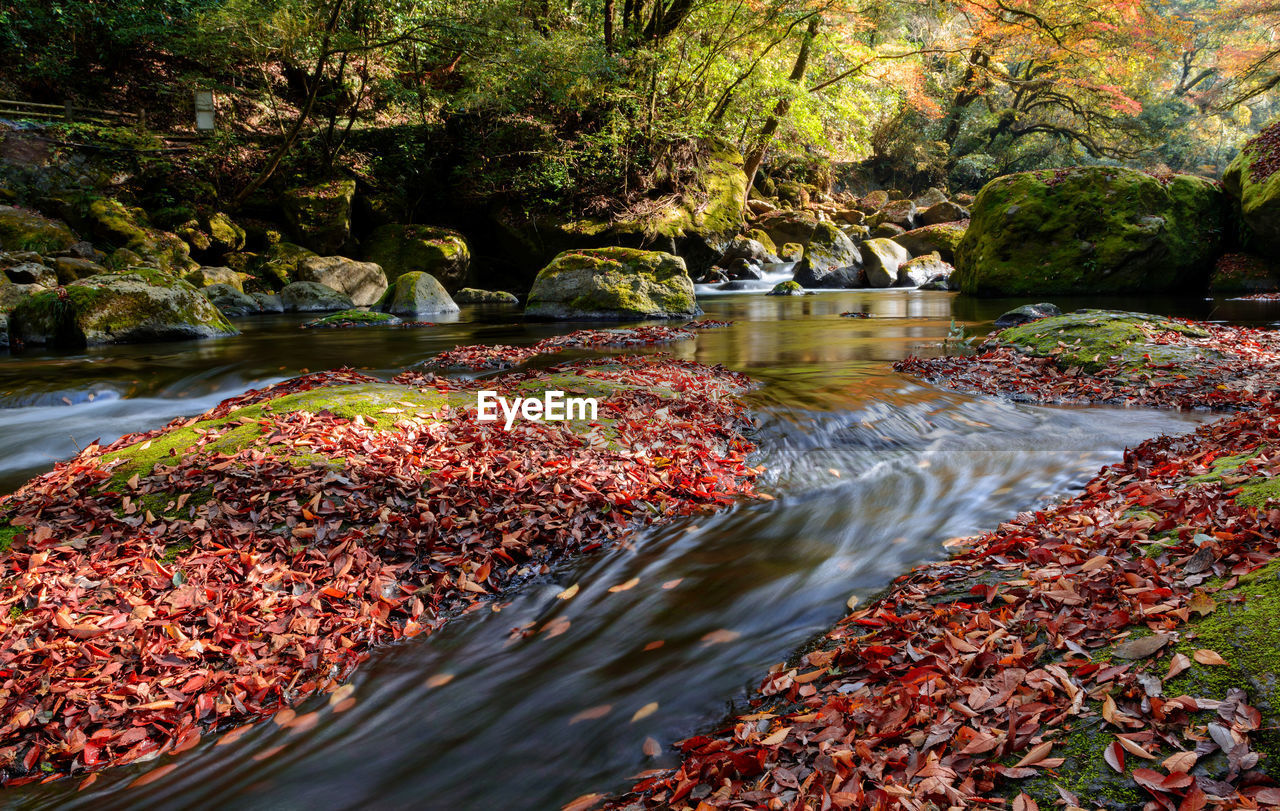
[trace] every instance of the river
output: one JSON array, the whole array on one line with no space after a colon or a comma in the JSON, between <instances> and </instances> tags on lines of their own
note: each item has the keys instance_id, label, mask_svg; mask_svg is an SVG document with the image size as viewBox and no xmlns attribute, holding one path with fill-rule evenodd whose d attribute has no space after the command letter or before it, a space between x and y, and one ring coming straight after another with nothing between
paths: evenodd
<instances>
[{"instance_id":1,"label":"river","mask_svg":"<svg viewBox=\"0 0 1280 811\"><path fill-rule=\"evenodd\" d=\"M73 780L5 792L3 804L11 808L466 809L555 809L587 792L621 790L638 771L675 764L670 743L709 727L769 668L842 616L851 595L865 601L910 567L946 556L945 540L974 533L1068 494L1130 445L1155 435L1188 431L1207 415L1104 408L1049 408L965 396L896 375L890 364L909 354L934 354L954 322L972 335L986 334L997 314L1023 301L975 301L944 292L838 291L793 299L742 293L703 299L707 317L736 323L658 350L743 371L762 383L748 398L758 420L759 463L769 468L761 485L776 501L745 503L725 512L645 530L621 546L559 566L505 600L455 620L440 633L376 652L353 678L355 705L338 715L319 697L298 710L320 710L319 723L303 731L261 724L232 744L219 746L212 736L178 759L178 768L142 787L129 783L172 758L110 771L81 793ZM0 492L7 492L87 444L200 412L228 396L309 370L350 366L386 376L459 343L527 344L583 324L523 324L514 309L472 308L451 322L420 329L300 330L300 317L242 319L239 337L214 341L102 348L80 353L33 352L0 359ZM1075 302L1272 326L1280 309L1250 303L1148 299ZM574 583L580 590L571 601L556 596ZM870 319L843 318L846 311L868 312Z\"/></svg>"}]
</instances>

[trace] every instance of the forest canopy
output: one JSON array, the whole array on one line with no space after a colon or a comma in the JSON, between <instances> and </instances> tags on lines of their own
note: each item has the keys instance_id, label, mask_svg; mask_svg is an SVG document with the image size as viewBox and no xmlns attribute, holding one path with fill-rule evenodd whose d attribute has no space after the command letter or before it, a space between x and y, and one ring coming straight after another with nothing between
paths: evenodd
<instances>
[{"instance_id":1,"label":"forest canopy","mask_svg":"<svg viewBox=\"0 0 1280 811\"><path fill-rule=\"evenodd\" d=\"M85 0L13 0L0 9L0 49L7 64L24 66L2 78L4 93L43 102L62 96L135 108L185 121L194 85L219 90L221 118L231 133L274 136L282 146L259 160L258 170L305 164L330 170L355 152L361 133L397 126L482 140L492 154L522 156L519 170L486 175L485 160L467 169L478 194L496 187L537 199L591 193L589 177L603 189L654 184L679 161L675 145L714 136L732 143L747 156L748 174L763 163L775 179L795 174L811 182L834 163L858 163L906 185L942 184L971 189L1000 174L1039 167L1104 162L1218 175L1241 143L1274 115L1274 87L1280 79L1279 4L1266 0L717 0L172 0L108 3ZM409 139L397 145L407 165L424 155Z\"/></svg>"}]
</instances>

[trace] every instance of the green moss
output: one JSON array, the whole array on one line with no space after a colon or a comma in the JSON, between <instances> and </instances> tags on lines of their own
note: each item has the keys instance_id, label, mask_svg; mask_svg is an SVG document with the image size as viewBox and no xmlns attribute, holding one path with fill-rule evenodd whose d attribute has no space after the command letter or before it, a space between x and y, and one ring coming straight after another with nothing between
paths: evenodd
<instances>
[{"instance_id":1,"label":"green moss","mask_svg":"<svg viewBox=\"0 0 1280 811\"><path fill-rule=\"evenodd\" d=\"M1121 364L1130 369L1138 369L1151 364L1177 364L1190 365L1214 354L1209 350L1190 350L1179 347L1153 345L1149 339L1158 332L1171 331L1195 338L1207 337L1208 333L1201 328L1177 322L1160 316L1100 310L1082 310L1074 313L1042 319L999 332L998 340L1038 357L1055 357L1058 365L1065 369L1076 366L1087 372L1095 372L1111 363L1112 356L1119 356Z\"/></svg>"},{"instance_id":2,"label":"green moss","mask_svg":"<svg viewBox=\"0 0 1280 811\"><path fill-rule=\"evenodd\" d=\"M1241 505L1262 508L1273 502L1280 502L1280 477L1256 479L1243 485L1235 500Z\"/></svg>"},{"instance_id":3,"label":"green moss","mask_svg":"<svg viewBox=\"0 0 1280 811\"><path fill-rule=\"evenodd\" d=\"M65 249L76 242L76 236L65 223L44 217L36 212L0 204L0 249L8 251L33 251L41 253L50 253Z\"/></svg>"},{"instance_id":4,"label":"green moss","mask_svg":"<svg viewBox=\"0 0 1280 811\"><path fill-rule=\"evenodd\" d=\"M1055 745L1051 756L1064 758L1064 763L1051 774L1044 774L1022 781L1012 781L1004 786L1011 797L1024 791L1043 808L1054 808L1060 799L1056 786L1060 786L1076 794L1085 807L1122 811L1142 807L1148 799L1147 795L1130 777L1116 773L1104 760L1104 750L1114 739L1114 733L1106 728L1101 718L1095 717L1074 722L1067 730L1065 737ZM1131 757L1126 760L1127 773L1144 764L1137 758Z\"/></svg>"},{"instance_id":5,"label":"green moss","mask_svg":"<svg viewBox=\"0 0 1280 811\"><path fill-rule=\"evenodd\" d=\"M0 527L0 552L6 552L10 547L14 539L21 531L19 528L5 525Z\"/></svg>"},{"instance_id":6,"label":"green moss","mask_svg":"<svg viewBox=\"0 0 1280 811\"><path fill-rule=\"evenodd\" d=\"M353 326L370 326L394 324L400 323L400 319L386 313L355 309L350 309L337 312L306 323L306 327Z\"/></svg>"},{"instance_id":7,"label":"green moss","mask_svg":"<svg viewBox=\"0 0 1280 811\"><path fill-rule=\"evenodd\" d=\"M699 313L692 283L682 260L670 254L618 247L563 252L540 272L530 292L526 313L532 316L566 318L601 317L687 316Z\"/></svg>"},{"instance_id":8,"label":"green moss","mask_svg":"<svg viewBox=\"0 0 1280 811\"><path fill-rule=\"evenodd\" d=\"M760 243L771 254L778 256L778 248L776 244L769 234L762 229L756 228L746 232L745 236Z\"/></svg>"},{"instance_id":9,"label":"green moss","mask_svg":"<svg viewBox=\"0 0 1280 811\"><path fill-rule=\"evenodd\" d=\"M972 221L956 253L957 279L964 292L985 295L1030 295L1178 291L1203 288L1223 238L1226 209L1221 191L1207 179L1182 175L1162 179L1139 171L1112 167L1082 167L1021 173L998 178L984 187L974 203Z\"/></svg>"},{"instance_id":10,"label":"green moss","mask_svg":"<svg viewBox=\"0 0 1280 811\"><path fill-rule=\"evenodd\" d=\"M165 552L161 559L161 563L170 564L176 561L180 555L191 550L193 546L192 542L186 541L173 544L166 547Z\"/></svg>"}]
</instances>

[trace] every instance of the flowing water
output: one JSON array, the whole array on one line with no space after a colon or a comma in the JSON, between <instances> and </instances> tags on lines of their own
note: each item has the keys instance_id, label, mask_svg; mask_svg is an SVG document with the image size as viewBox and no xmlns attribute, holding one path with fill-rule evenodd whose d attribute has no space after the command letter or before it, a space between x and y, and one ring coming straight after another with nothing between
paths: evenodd
<instances>
[{"instance_id":1,"label":"flowing water","mask_svg":"<svg viewBox=\"0 0 1280 811\"><path fill-rule=\"evenodd\" d=\"M1151 436L1188 431L1206 415L1100 408L1046 408L966 396L898 376L890 364L907 354L935 353L954 322L979 336L1011 302L978 302L945 293L851 291L781 299L743 293L705 297L707 316L736 324L660 350L745 371L763 384L749 398L759 420L759 462L770 468L762 485L778 498L642 531L626 545L559 566L505 601L461 617L433 636L379 651L353 676L355 707L339 715L315 698L298 711L321 710L319 724L303 733L263 723L229 746L209 740L177 759L178 768L142 787L128 784L170 758L107 772L83 793L70 782L7 791L3 804L19 808L126 808L149 807L284 809L400 808L554 809L587 792L619 790L637 771L674 764L668 744L713 725L767 669L842 616L851 595L865 600L913 565L945 557L944 541L990 528L1015 514L1069 494L1101 466L1119 460L1123 448ZM293 316L241 321L242 336L218 341L108 348L75 354L30 353L0 360L0 492L7 492L95 438L104 440L204 410L227 396L302 372L346 365L386 375L460 343L526 343L583 326L523 324L514 309L471 309L454 321L423 329L300 330ZM1268 326L1280 311L1255 304L1148 300L1104 302L1108 305ZM581 589L572 601L555 596L575 582ZM648 738L663 747L658 757L644 755ZM513 629L547 626L555 628L525 637ZM871 319L841 318L846 311L868 312Z\"/></svg>"}]
</instances>

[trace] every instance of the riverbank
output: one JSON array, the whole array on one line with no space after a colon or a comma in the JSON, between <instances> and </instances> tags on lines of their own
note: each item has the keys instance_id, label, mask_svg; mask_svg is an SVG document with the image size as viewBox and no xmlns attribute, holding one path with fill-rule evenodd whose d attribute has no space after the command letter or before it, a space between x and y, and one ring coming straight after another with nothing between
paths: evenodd
<instances>
[{"instance_id":1,"label":"riverbank","mask_svg":"<svg viewBox=\"0 0 1280 811\"><path fill-rule=\"evenodd\" d=\"M0 729L5 785L48 781L193 748L203 736L282 712L318 691L335 690L372 647L429 632L563 558L607 545L639 525L720 506L753 492L745 414L737 399L750 386L747 377L675 359L623 357L581 361L474 382L410 370L389 382L351 371L312 374L225 401L204 414L87 450L0 501L5 572L1 633L5 724ZM599 398L599 421L562 424L522 421L511 430L475 418L475 394L481 387L511 395L555 388Z\"/></svg>"},{"instance_id":2,"label":"riverbank","mask_svg":"<svg viewBox=\"0 0 1280 811\"><path fill-rule=\"evenodd\" d=\"M679 742L680 766L648 775L609 807L906 808L989 805L1133 808L1150 801L1162 807L1237 807L1280 803L1266 755L1276 752L1273 644L1276 632L1273 580L1280 526L1275 478L1280 472L1274 368L1280 360L1273 335L1162 319L1090 313L1037 322L1003 333L973 356L904 362L900 367L959 387L1053 401L1143 400L1189 406L1193 378L1206 404L1246 410L1185 436L1143 442L1085 485L1081 494L1047 510L1025 513L972 540L953 559L908 573L866 608L851 613L800 656L772 671L750 697L748 706L711 732ZM1141 332L1150 343L1131 343L1133 335L1098 336L1103 322ZM1097 343L1082 361L1066 354L1091 338ZM1073 339L1063 332L1091 326Z\"/></svg>"}]
</instances>

